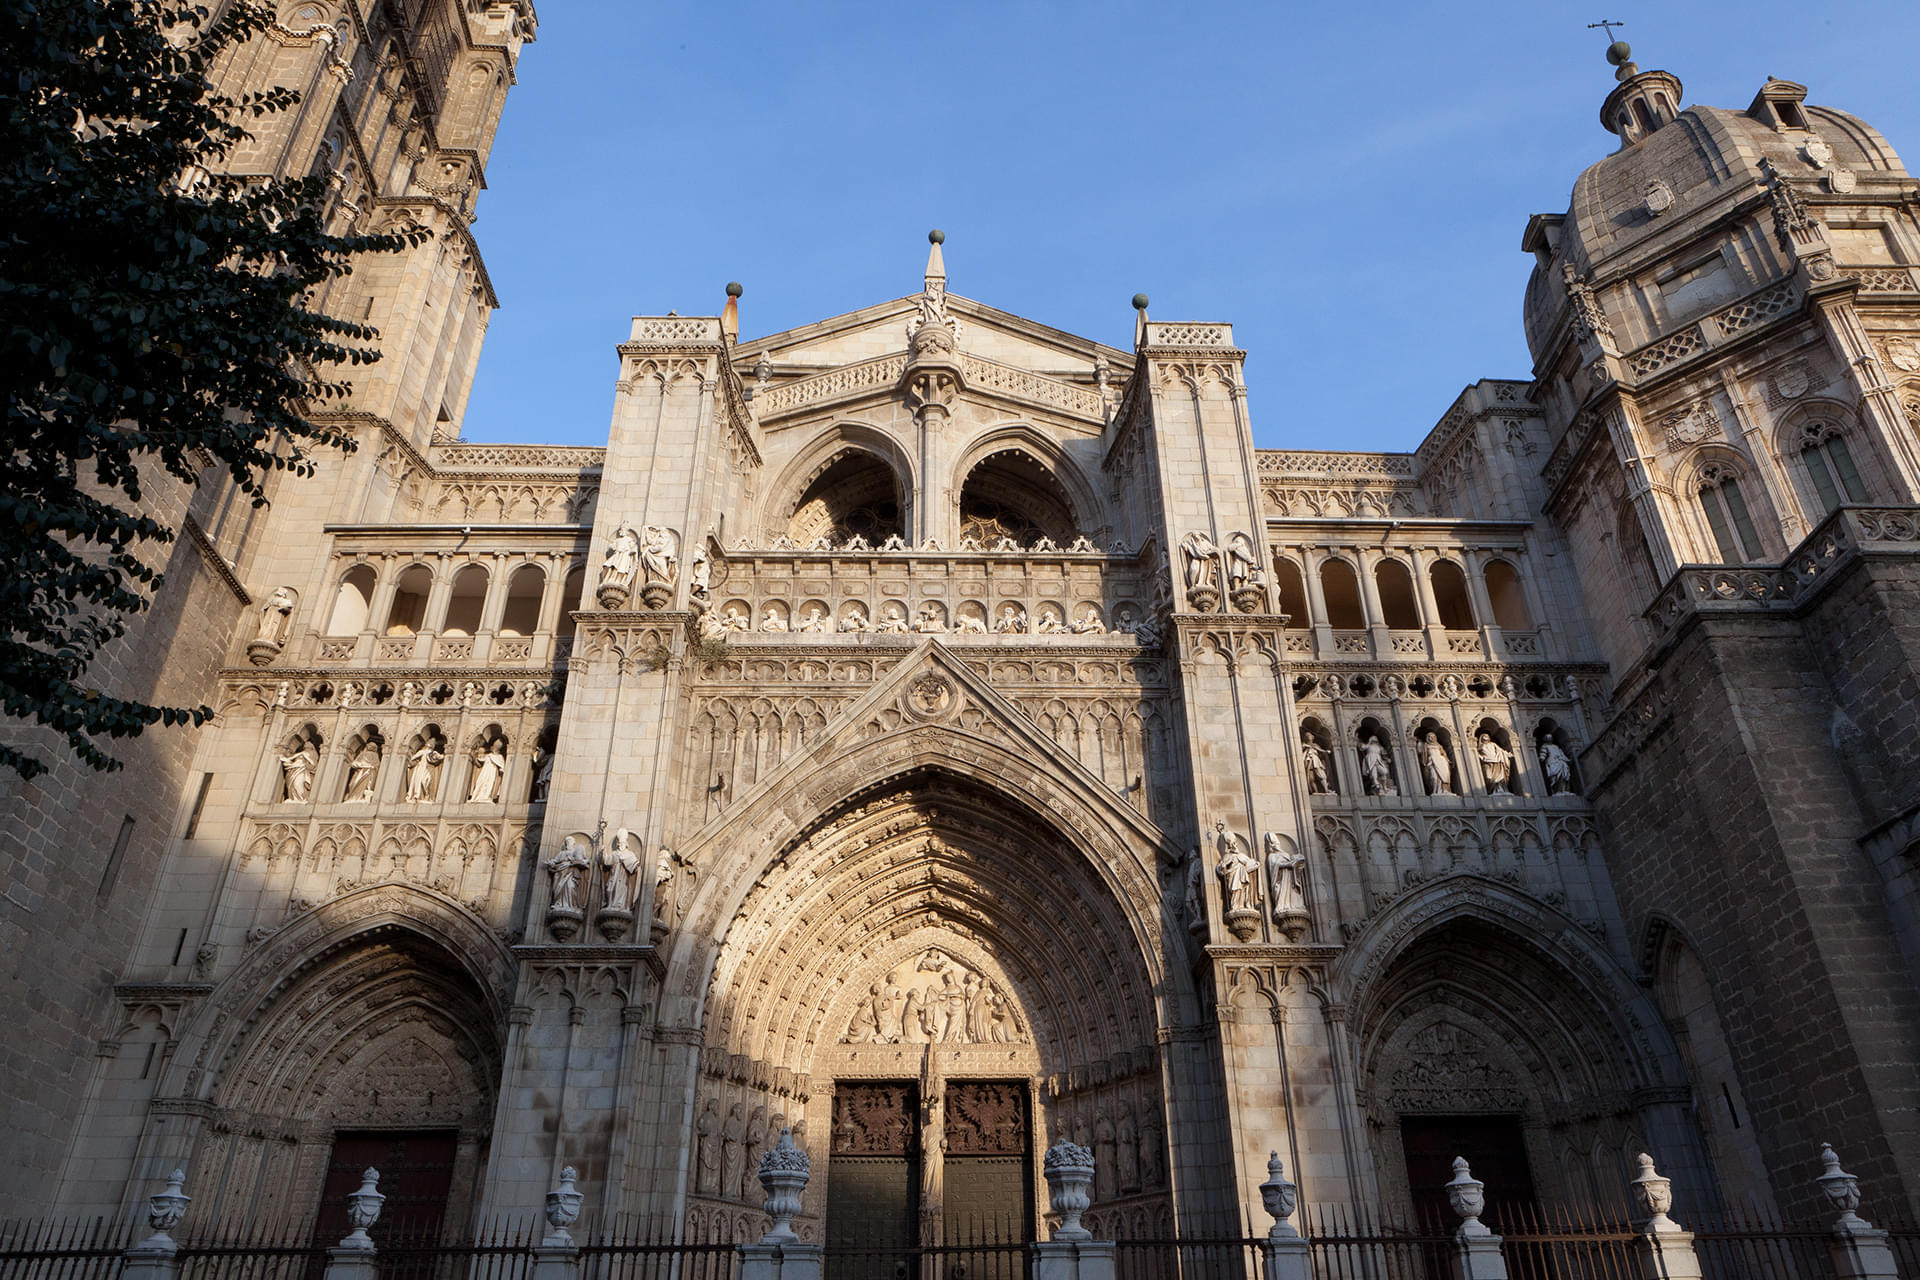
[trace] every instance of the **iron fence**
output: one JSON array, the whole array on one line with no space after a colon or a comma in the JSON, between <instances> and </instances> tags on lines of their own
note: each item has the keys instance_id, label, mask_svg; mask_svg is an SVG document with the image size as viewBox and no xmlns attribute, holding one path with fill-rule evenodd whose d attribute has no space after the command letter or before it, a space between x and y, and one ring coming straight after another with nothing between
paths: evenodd
<instances>
[{"instance_id":1,"label":"iron fence","mask_svg":"<svg viewBox=\"0 0 1920 1280\"><path fill-rule=\"evenodd\" d=\"M1920 1221L1903 1218L1891 1218L1876 1224L1888 1232L1888 1244L1894 1256L1900 1275L1911 1280L1920 1280Z\"/></svg>"},{"instance_id":2,"label":"iron fence","mask_svg":"<svg viewBox=\"0 0 1920 1280\"><path fill-rule=\"evenodd\" d=\"M1704 1280L1824 1280L1836 1274L1832 1253L1833 1238L1829 1227L1789 1225L1759 1214L1732 1212L1721 1216L1691 1215L1684 1225L1693 1233L1693 1245Z\"/></svg>"},{"instance_id":3,"label":"iron fence","mask_svg":"<svg viewBox=\"0 0 1920 1280\"><path fill-rule=\"evenodd\" d=\"M1244 1280L1262 1275L1263 1240L1254 1237L1126 1239L1115 1241L1115 1268L1118 1280Z\"/></svg>"},{"instance_id":4,"label":"iron fence","mask_svg":"<svg viewBox=\"0 0 1920 1280\"><path fill-rule=\"evenodd\" d=\"M138 1238L130 1225L110 1224L106 1219L70 1220L12 1221L0 1225L0 1280L111 1280L119 1274L125 1252Z\"/></svg>"},{"instance_id":5,"label":"iron fence","mask_svg":"<svg viewBox=\"0 0 1920 1280\"><path fill-rule=\"evenodd\" d=\"M1337 1205L1308 1206L1301 1215L1315 1277L1325 1280L1453 1280L1452 1237L1435 1222L1414 1226L1380 1222L1352 1207Z\"/></svg>"}]
</instances>

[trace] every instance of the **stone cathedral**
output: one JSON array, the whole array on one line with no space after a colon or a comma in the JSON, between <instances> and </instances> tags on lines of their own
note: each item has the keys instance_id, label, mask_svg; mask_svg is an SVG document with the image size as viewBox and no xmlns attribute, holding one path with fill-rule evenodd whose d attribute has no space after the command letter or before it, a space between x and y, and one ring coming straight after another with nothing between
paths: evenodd
<instances>
[{"instance_id":1,"label":"stone cathedral","mask_svg":"<svg viewBox=\"0 0 1920 1280\"><path fill-rule=\"evenodd\" d=\"M470 227L500 109L536 31L528 0L303 0L222 71L231 86L292 85L304 98L235 163L261 173L328 175L336 228L426 227L425 243L363 264L326 305L380 327L383 353L338 414L359 441L254 511L218 482L149 497L179 530L155 607L100 668L117 693L217 708L215 721L119 744L126 772L0 779L8 1211L128 1214L172 1167L187 1168L197 1215L322 1226L365 1164L386 1170L390 1213L450 1232L536 1207L567 1164L599 1220L626 1214L707 1240L759 1234L758 1157L789 1127L814 1162L799 1227L812 1240L936 1238L984 1222L1043 1230L1042 1151L1063 1136L1095 1152L1094 1231L1128 1237L1264 1228L1257 1187L1278 1150L1308 1203L1405 1218L1435 1200L1457 1153L1507 1202L1613 1205L1646 1150L1688 1206L1810 1211L1820 1142L1833 1143L1875 1204L1920 1207L1920 187L1873 127L1772 78L1742 107L1683 106L1681 80L1613 48L1595 155L1564 210L1524 221L1531 379L1472 382L1412 453L1259 449L1231 325L1137 316L1131 348L1108 347L966 297L963 244L899 245L903 296L777 334L742 336L750 298L635 320L621 337L605 447L467 443L458 431L494 294Z\"/></svg>"}]
</instances>

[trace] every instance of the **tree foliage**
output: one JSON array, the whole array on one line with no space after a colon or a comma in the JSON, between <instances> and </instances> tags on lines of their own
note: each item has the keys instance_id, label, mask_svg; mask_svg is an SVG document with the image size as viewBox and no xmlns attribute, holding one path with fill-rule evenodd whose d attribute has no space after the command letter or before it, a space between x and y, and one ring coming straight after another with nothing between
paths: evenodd
<instances>
[{"instance_id":1,"label":"tree foliage","mask_svg":"<svg viewBox=\"0 0 1920 1280\"><path fill-rule=\"evenodd\" d=\"M0 0L0 388L4 388L7 435L0 457L0 711L61 733L75 755L97 770L120 767L96 740L134 735L150 724L201 723L209 709L160 707L105 692L88 668L160 586L157 547L176 535L143 498L144 486L197 483L217 470L260 506L271 471L311 472L313 449L353 447L341 428L311 423L304 414L348 392L339 370L378 359L373 330L311 309L317 287L349 270L353 254L402 248L412 237L330 236L323 222L326 177L253 177L225 172L249 136L244 123L291 108L299 96L285 87L229 98L215 89L218 61L265 29L273 13L257 0L237 0L218 13L181 0ZM0 742L0 762L31 778L47 764L27 751Z\"/></svg>"}]
</instances>

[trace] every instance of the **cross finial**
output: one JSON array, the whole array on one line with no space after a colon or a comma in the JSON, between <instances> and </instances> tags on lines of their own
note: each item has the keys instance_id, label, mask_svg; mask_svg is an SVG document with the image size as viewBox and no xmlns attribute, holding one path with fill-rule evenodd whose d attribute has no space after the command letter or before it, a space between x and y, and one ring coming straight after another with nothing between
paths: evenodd
<instances>
[{"instance_id":1,"label":"cross finial","mask_svg":"<svg viewBox=\"0 0 1920 1280\"><path fill-rule=\"evenodd\" d=\"M1604 20L1596 23L1587 24L1587 29L1604 29L1610 42L1614 39L1613 28L1618 27L1624 27L1625 23L1615 20Z\"/></svg>"}]
</instances>

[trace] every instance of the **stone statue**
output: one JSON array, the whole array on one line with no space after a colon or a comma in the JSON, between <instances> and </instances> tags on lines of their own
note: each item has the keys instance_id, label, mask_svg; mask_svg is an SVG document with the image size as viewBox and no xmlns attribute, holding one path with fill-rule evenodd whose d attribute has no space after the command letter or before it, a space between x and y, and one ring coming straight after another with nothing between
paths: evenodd
<instances>
[{"instance_id":1,"label":"stone statue","mask_svg":"<svg viewBox=\"0 0 1920 1280\"><path fill-rule=\"evenodd\" d=\"M840 623L840 630L849 633L864 633L870 630L869 619L865 608L856 601L848 605L844 611Z\"/></svg>"},{"instance_id":2,"label":"stone statue","mask_svg":"<svg viewBox=\"0 0 1920 1280\"><path fill-rule=\"evenodd\" d=\"M1205 534L1195 531L1185 535L1180 545L1184 563L1184 584L1190 596L1198 588L1218 588L1220 548Z\"/></svg>"},{"instance_id":3,"label":"stone statue","mask_svg":"<svg viewBox=\"0 0 1920 1280\"><path fill-rule=\"evenodd\" d=\"M549 800L555 759L555 752L535 748L534 756L534 771L529 794L530 803L542 803Z\"/></svg>"},{"instance_id":4,"label":"stone statue","mask_svg":"<svg viewBox=\"0 0 1920 1280\"><path fill-rule=\"evenodd\" d=\"M1153 1189L1161 1185L1164 1149L1164 1133L1156 1108L1149 1112L1141 1128L1139 1160L1142 1188Z\"/></svg>"},{"instance_id":5,"label":"stone statue","mask_svg":"<svg viewBox=\"0 0 1920 1280\"><path fill-rule=\"evenodd\" d=\"M276 646L284 645L290 628L291 616L297 602L297 596L289 587L278 587L262 608L256 641Z\"/></svg>"},{"instance_id":6,"label":"stone statue","mask_svg":"<svg viewBox=\"0 0 1920 1280\"><path fill-rule=\"evenodd\" d=\"M734 632L743 632L749 630L751 623L749 618L740 605L736 603L728 605L721 619L721 625L725 631Z\"/></svg>"},{"instance_id":7,"label":"stone statue","mask_svg":"<svg viewBox=\"0 0 1920 1280\"><path fill-rule=\"evenodd\" d=\"M987 630L985 619L971 606L963 606L962 610L957 613L954 629L958 634L985 634Z\"/></svg>"},{"instance_id":8,"label":"stone statue","mask_svg":"<svg viewBox=\"0 0 1920 1280\"><path fill-rule=\"evenodd\" d=\"M696 545L690 558L690 574L689 599L698 605L703 606L709 602L711 589L711 562L704 543Z\"/></svg>"},{"instance_id":9,"label":"stone statue","mask_svg":"<svg viewBox=\"0 0 1920 1280\"><path fill-rule=\"evenodd\" d=\"M727 619L711 610L701 613L698 623L698 629L701 640L708 643L714 643L724 641L731 629L728 624Z\"/></svg>"},{"instance_id":10,"label":"stone statue","mask_svg":"<svg viewBox=\"0 0 1920 1280\"><path fill-rule=\"evenodd\" d=\"M1301 749L1306 772L1309 794L1338 794L1332 779L1329 754L1310 733L1303 731Z\"/></svg>"},{"instance_id":11,"label":"stone statue","mask_svg":"<svg viewBox=\"0 0 1920 1280\"><path fill-rule=\"evenodd\" d=\"M1043 604L1037 611L1037 620L1036 631L1041 634L1065 633L1068 629L1065 619L1053 606Z\"/></svg>"},{"instance_id":12,"label":"stone statue","mask_svg":"<svg viewBox=\"0 0 1920 1280\"><path fill-rule=\"evenodd\" d=\"M904 634L908 632L908 623L904 608L899 602L890 601L884 606L881 617L874 630L883 634Z\"/></svg>"},{"instance_id":13,"label":"stone statue","mask_svg":"<svg viewBox=\"0 0 1920 1280\"><path fill-rule=\"evenodd\" d=\"M757 1175L768 1135L768 1119L766 1106L760 1105L755 1107L747 1123L745 1137L744 1166L737 1197L741 1201L751 1203L756 1201Z\"/></svg>"},{"instance_id":14,"label":"stone statue","mask_svg":"<svg viewBox=\"0 0 1920 1280\"><path fill-rule=\"evenodd\" d=\"M1491 793L1512 793L1513 753L1498 742L1489 731L1483 729L1476 734L1476 749L1487 791Z\"/></svg>"},{"instance_id":15,"label":"stone statue","mask_svg":"<svg viewBox=\"0 0 1920 1280\"><path fill-rule=\"evenodd\" d=\"M929 600L921 605L914 623L915 633L930 634L945 633L948 629L942 616L940 606Z\"/></svg>"},{"instance_id":16,"label":"stone statue","mask_svg":"<svg viewBox=\"0 0 1920 1280\"><path fill-rule=\"evenodd\" d=\"M348 775L343 788L342 798L345 803L373 803L381 754L377 741L369 739L355 754L349 764Z\"/></svg>"},{"instance_id":17,"label":"stone statue","mask_svg":"<svg viewBox=\"0 0 1920 1280\"><path fill-rule=\"evenodd\" d=\"M746 1126L744 1104L736 1101L730 1108L722 1129L721 1194L730 1198L742 1185L743 1175L747 1173L744 1163L744 1142Z\"/></svg>"},{"instance_id":18,"label":"stone statue","mask_svg":"<svg viewBox=\"0 0 1920 1280\"><path fill-rule=\"evenodd\" d=\"M1236 532L1229 536L1225 549L1227 579L1229 589L1235 591L1264 585L1264 576L1259 567L1259 555L1251 538L1246 532Z\"/></svg>"},{"instance_id":19,"label":"stone statue","mask_svg":"<svg viewBox=\"0 0 1920 1280\"><path fill-rule=\"evenodd\" d=\"M763 612L760 627L761 632L778 633L786 633L789 629L788 620L780 611L778 605L769 603Z\"/></svg>"},{"instance_id":20,"label":"stone statue","mask_svg":"<svg viewBox=\"0 0 1920 1280\"><path fill-rule=\"evenodd\" d=\"M824 605L816 601L806 605L806 610L796 629L803 633L824 633L832 630L831 619Z\"/></svg>"},{"instance_id":21,"label":"stone statue","mask_svg":"<svg viewBox=\"0 0 1920 1280\"><path fill-rule=\"evenodd\" d=\"M988 988L988 1004L990 1020L990 1040L995 1043L1007 1043L1016 1040L1018 1030L1010 1004L997 988Z\"/></svg>"},{"instance_id":22,"label":"stone statue","mask_svg":"<svg viewBox=\"0 0 1920 1280\"><path fill-rule=\"evenodd\" d=\"M497 803L500 797L500 789L506 765L505 740L496 737L484 746L476 749L473 755L474 771L467 803Z\"/></svg>"},{"instance_id":23,"label":"stone statue","mask_svg":"<svg viewBox=\"0 0 1920 1280\"><path fill-rule=\"evenodd\" d=\"M1570 757L1552 738L1542 740L1538 753L1550 796L1572 794L1575 790Z\"/></svg>"},{"instance_id":24,"label":"stone statue","mask_svg":"<svg viewBox=\"0 0 1920 1280\"><path fill-rule=\"evenodd\" d=\"M429 736L423 739L422 746L409 757L406 792L406 801L410 803L431 802L435 797L438 767L445 759L439 739Z\"/></svg>"},{"instance_id":25,"label":"stone statue","mask_svg":"<svg viewBox=\"0 0 1920 1280\"><path fill-rule=\"evenodd\" d=\"M591 860L586 851L574 836L569 835L563 839L561 847L544 864L550 883L549 909L577 913L582 912L581 891L582 880Z\"/></svg>"},{"instance_id":26,"label":"stone statue","mask_svg":"<svg viewBox=\"0 0 1920 1280\"><path fill-rule=\"evenodd\" d=\"M1197 846L1185 861L1184 869L1183 902L1189 930L1196 933L1204 932L1205 922L1203 899L1203 851Z\"/></svg>"},{"instance_id":27,"label":"stone statue","mask_svg":"<svg viewBox=\"0 0 1920 1280\"><path fill-rule=\"evenodd\" d=\"M659 851L655 866L653 910L655 921L664 924L671 924L676 895L675 890L680 868L685 867L691 872L691 864L667 847L662 846Z\"/></svg>"},{"instance_id":28,"label":"stone statue","mask_svg":"<svg viewBox=\"0 0 1920 1280\"><path fill-rule=\"evenodd\" d=\"M1397 795L1397 787L1393 779L1386 748L1376 735L1369 734L1363 741L1359 751L1360 765L1365 793L1369 795L1390 796Z\"/></svg>"},{"instance_id":29,"label":"stone statue","mask_svg":"<svg viewBox=\"0 0 1920 1280\"><path fill-rule=\"evenodd\" d=\"M1269 832L1263 840L1270 907L1275 924L1294 942L1303 935L1310 922L1302 879L1306 863L1304 856L1298 853L1291 840L1277 832Z\"/></svg>"},{"instance_id":30,"label":"stone statue","mask_svg":"<svg viewBox=\"0 0 1920 1280\"><path fill-rule=\"evenodd\" d=\"M1429 795L1456 794L1452 773L1451 762L1444 744L1435 730L1429 730L1420 736L1419 759Z\"/></svg>"},{"instance_id":31,"label":"stone statue","mask_svg":"<svg viewBox=\"0 0 1920 1280\"><path fill-rule=\"evenodd\" d=\"M623 827L616 830L608 846L601 854L601 861L607 872L603 889L604 909L613 912L631 912L633 896L633 880L640 864L636 839L628 829Z\"/></svg>"},{"instance_id":32,"label":"stone statue","mask_svg":"<svg viewBox=\"0 0 1920 1280\"><path fill-rule=\"evenodd\" d=\"M1082 616L1070 623L1069 630L1075 634L1090 634L1097 635L1106 634L1107 630L1096 605L1090 603L1085 606Z\"/></svg>"},{"instance_id":33,"label":"stone statue","mask_svg":"<svg viewBox=\"0 0 1920 1280\"><path fill-rule=\"evenodd\" d=\"M678 548L678 539L673 530L660 526L649 525L644 528L643 539L639 555L639 562L645 582L671 585L675 579Z\"/></svg>"},{"instance_id":34,"label":"stone statue","mask_svg":"<svg viewBox=\"0 0 1920 1280\"><path fill-rule=\"evenodd\" d=\"M1137 1135L1130 1109L1122 1109L1116 1131L1116 1163L1119 1189L1123 1194L1140 1190Z\"/></svg>"},{"instance_id":35,"label":"stone statue","mask_svg":"<svg viewBox=\"0 0 1920 1280\"><path fill-rule=\"evenodd\" d=\"M1011 603L1004 605L994 626L996 633L1007 634L1025 633L1027 629L1027 616L1025 610Z\"/></svg>"},{"instance_id":36,"label":"stone statue","mask_svg":"<svg viewBox=\"0 0 1920 1280\"><path fill-rule=\"evenodd\" d=\"M946 1145L944 1126L944 1082L936 1077L925 1084L921 1111L921 1129L922 1179L920 1203L923 1212L940 1205L943 1188L943 1155Z\"/></svg>"},{"instance_id":37,"label":"stone statue","mask_svg":"<svg viewBox=\"0 0 1920 1280\"><path fill-rule=\"evenodd\" d=\"M318 763L318 754L311 743L304 739L299 739L296 750L290 755L277 757L283 773L284 799L289 802L306 803L312 799L312 790Z\"/></svg>"},{"instance_id":38,"label":"stone statue","mask_svg":"<svg viewBox=\"0 0 1920 1280\"><path fill-rule=\"evenodd\" d=\"M1225 913L1230 917L1241 912L1254 912L1258 910L1259 890L1258 879L1259 867L1252 857L1246 841L1235 833L1228 830L1223 820L1215 824L1215 841L1218 858L1216 873L1221 880Z\"/></svg>"},{"instance_id":39,"label":"stone statue","mask_svg":"<svg viewBox=\"0 0 1920 1280\"><path fill-rule=\"evenodd\" d=\"M700 1194L712 1195L717 1192L720 1179L719 1131L721 1127L716 1104L712 1099L708 1099L696 1127L696 1187Z\"/></svg>"},{"instance_id":40,"label":"stone statue","mask_svg":"<svg viewBox=\"0 0 1920 1280\"><path fill-rule=\"evenodd\" d=\"M600 592L616 591L623 596L632 585L639 560L640 550L639 535L629 526L622 522L614 531L605 550L598 588Z\"/></svg>"}]
</instances>

